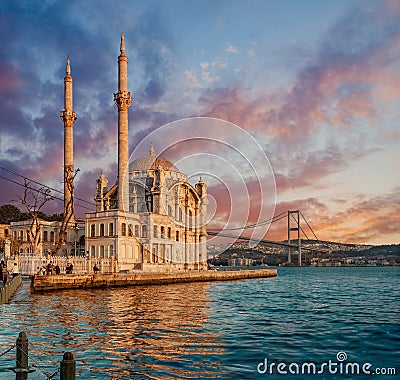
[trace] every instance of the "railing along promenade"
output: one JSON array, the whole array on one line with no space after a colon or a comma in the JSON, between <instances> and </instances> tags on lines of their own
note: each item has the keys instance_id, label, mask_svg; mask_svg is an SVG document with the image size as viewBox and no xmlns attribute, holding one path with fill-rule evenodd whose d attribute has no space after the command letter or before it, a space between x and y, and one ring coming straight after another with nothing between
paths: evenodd
<instances>
[{"instance_id":1,"label":"railing along promenade","mask_svg":"<svg viewBox=\"0 0 400 380\"><path fill-rule=\"evenodd\" d=\"M2 287L0 289L0 304L8 303L11 298L14 294L17 289L18 289L22 282L22 278L21 274L18 274L18 275L14 277Z\"/></svg>"},{"instance_id":2,"label":"railing along promenade","mask_svg":"<svg viewBox=\"0 0 400 380\"><path fill-rule=\"evenodd\" d=\"M15 372L16 375L15 380L28 380L28 374L37 370L41 372L48 379L53 379L59 372L59 380L75 380L76 376L76 361L74 352L64 352L63 359L59 362L60 366L52 373L42 368L42 363L36 360L34 362L34 366L29 366L29 359L33 360L32 356L29 353L29 344L27 335L25 331L19 332L19 334L15 343L4 351L0 353L0 357L8 353L15 348L16 350L15 360L16 366L7 369Z\"/></svg>"},{"instance_id":3,"label":"railing along promenade","mask_svg":"<svg viewBox=\"0 0 400 380\"><path fill-rule=\"evenodd\" d=\"M41 256L33 254L19 254L12 257L7 257L6 260L8 263L8 269L11 270L13 263L17 263L20 273L25 276L37 275L41 267L47 268L48 263L52 263L55 268L57 264L60 268L60 273L66 273L66 267L68 263L73 263L73 273L78 274L92 273L94 264L96 264L100 273L106 273L115 272L115 260L113 257L109 258L99 258L67 256Z\"/></svg>"}]
</instances>

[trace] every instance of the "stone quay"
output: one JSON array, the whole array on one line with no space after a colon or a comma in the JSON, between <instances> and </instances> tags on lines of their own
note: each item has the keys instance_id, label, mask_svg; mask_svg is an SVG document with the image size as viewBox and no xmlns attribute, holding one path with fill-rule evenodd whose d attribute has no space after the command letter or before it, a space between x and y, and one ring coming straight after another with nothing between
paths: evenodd
<instances>
[{"instance_id":1,"label":"stone quay","mask_svg":"<svg viewBox=\"0 0 400 380\"><path fill-rule=\"evenodd\" d=\"M34 292L43 292L67 289L80 289L99 288L120 287L144 285L156 285L193 282L226 281L256 278L262 278L277 277L277 269L257 269L255 270L215 271L211 270L207 271L190 271L174 273L146 273L142 272L134 273L84 274L41 275L36 275L32 276L31 287Z\"/></svg>"}]
</instances>

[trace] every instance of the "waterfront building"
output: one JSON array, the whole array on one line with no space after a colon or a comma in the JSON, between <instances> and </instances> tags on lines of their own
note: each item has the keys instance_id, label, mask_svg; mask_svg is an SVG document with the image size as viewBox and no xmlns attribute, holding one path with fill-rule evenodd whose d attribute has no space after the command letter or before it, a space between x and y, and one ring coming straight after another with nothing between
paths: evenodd
<instances>
[{"instance_id":1,"label":"waterfront building","mask_svg":"<svg viewBox=\"0 0 400 380\"><path fill-rule=\"evenodd\" d=\"M118 61L118 91L113 97L118 110L118 175L116 183L110 186L108 180L101 174L96 183L96 190L94 198L96 203L96 212L86 214L86 251L91 260L114 258L119 271L131 271L137 269L152 271L194 270L207 269L206 236L206 210L207 206L206 185L200 178L194 187L188 182L188 177L182 173L169 161L155 154L153 146L150 146L149 156L139 157L129 164L128 132L129 128L128 109L132 101L128 86L128 77L127 73L128 59L125 53L124 35L122 36Z\"/></svg>"},{"instance_id":2,"label":"waterfront building","mask_svg":"<svg viewBox=\"0 0 400 380\"><path fill-rule=\"evenodd\" d=\"M18 254L31 254L39 256L51 256L57 244L61 226L61 221L47 221L38 219L39 233L37 243L35 247L32 246L30 235L32 220L10 222L10 255L14 256ZM69 256L80 256L85 254L84 250L85 242L85 225L83 220L76 219L73 225L69 225L64 243L58 255Z\"/></svg>"}]
</instances>

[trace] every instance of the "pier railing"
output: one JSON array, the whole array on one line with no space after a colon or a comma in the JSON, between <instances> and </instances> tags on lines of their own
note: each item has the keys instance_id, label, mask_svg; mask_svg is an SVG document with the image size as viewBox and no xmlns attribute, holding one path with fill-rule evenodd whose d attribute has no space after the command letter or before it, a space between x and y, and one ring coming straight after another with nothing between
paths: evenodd
<instances>
[{"instance_id":1,"label":"pier railing","mask_svg":"<svg viewBox=\"0 0 400 380\"><path fill-rule=\"evenodd\" d=\"M29 350L28 338L26 332L22 331L18 336L15 344L10 347L0 355L1 356L6 354L15 348L16 350L15 359L16 367L8 368L16 373L16 380L28 380L28 374L37 370L42 372L46 377L48 379L53 379L59 372L60 376L60 380L75 380L76 376L76 364L75 353L71 352L64 352L63 358L60 362L60 366L54 373L50 373L43 368L41 366L39 362L35 361L35 366L29 366L29 359L32 359L28 352Z\"/></svg>"},{"instance_id":2,"label":"pier railing","mask_svg":"<svg viewBox=\"0 0 400 380\"><path fill-rule=\"evenodd\" d=\"M46 268L49 262L52 262L54 268L57 264L60 268L60 274L66 274L66 267L68 263L73 263L73 274L88 274L93 273L93 268L96 263L100 273L110 273L115 272L116 268L115 269L116 262L114 258L94 258L66 256L51 256L47 257L30 254L19 254L12 258L7 258L8 269L12 269L13 264L17 263L19 270L22 275L31 276L37 274L42 266Z\"/></svg>"},{"instance_id":3,"label":"pier railing","mask_svg":"<svg viewBox=\"0 0 400 380\"><path fill-rule=\"evenodd\" d=\"M8 303L11 298L22 282L22 278L21 274L19 274L11 279L11 280L4 285L4 287L0 288L0 304Z\"/></svg>"}]
</instances>

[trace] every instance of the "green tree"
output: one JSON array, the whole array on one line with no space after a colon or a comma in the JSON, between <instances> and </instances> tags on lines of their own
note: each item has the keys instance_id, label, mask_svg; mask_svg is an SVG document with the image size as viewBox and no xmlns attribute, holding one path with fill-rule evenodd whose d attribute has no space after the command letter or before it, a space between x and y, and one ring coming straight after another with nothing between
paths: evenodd
<instances>
[{"instance_id":1,"label":"green tree","mask_svg":"<svg viewBox=\"0 0 400 380\"><path fill-rule=\"evenodd\" d=\"M9 224L10 222L17 221L21 220L22 213L20 209L17 207L13 205L9 204L5 204L5 205L0 206L0 223L3 224Z\"/></svg>"}]
</instances>

